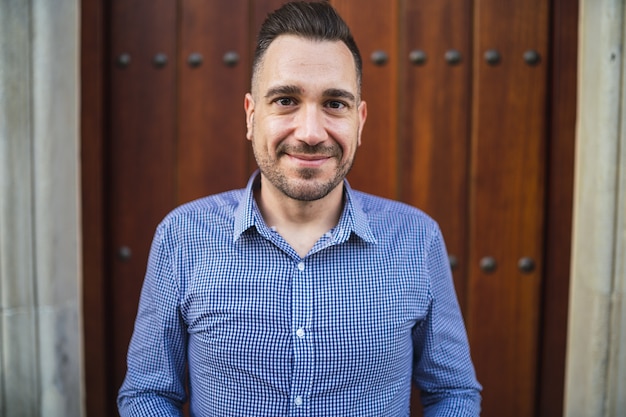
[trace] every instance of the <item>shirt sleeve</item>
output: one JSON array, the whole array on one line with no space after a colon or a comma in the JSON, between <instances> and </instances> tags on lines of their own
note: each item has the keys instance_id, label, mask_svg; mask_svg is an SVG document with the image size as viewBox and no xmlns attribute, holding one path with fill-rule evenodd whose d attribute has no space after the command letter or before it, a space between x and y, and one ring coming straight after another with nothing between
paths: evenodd
<instances>
[{"instance_id":1,"label":"shirt sleeve","mask_svg":"<svg viewBox=\"0 0 626 417\"><path fill-rule=\"evenodd\" d=\"M118 395L118 409L122 417L157 416L182 416L181 408L186 399L185 383L186 375L186 360L187 332L179 311L179 292L172 262L172 250L167 241L162 224L157 230L152 245L147 270L142 289L134 331L130 344L127 360L127 374Z\"/></svg>"},{"instance_id":2,"label":"shirt sleeve","mask_svg":"<svg viewBox=\"0 0 626 417\"><path fill-rule=\"evenodd\" d=\"M480 415L480 393L481 387L476 378L470 355L466 331L454 287L446 249L440 230L435 227L430 244L427 246L426 261L430 282L431 303L427 316L414 330L413 337L415 359L413 377L415 383L420 390L425 417L472 417Z\"/></svg>"}]
</instances>

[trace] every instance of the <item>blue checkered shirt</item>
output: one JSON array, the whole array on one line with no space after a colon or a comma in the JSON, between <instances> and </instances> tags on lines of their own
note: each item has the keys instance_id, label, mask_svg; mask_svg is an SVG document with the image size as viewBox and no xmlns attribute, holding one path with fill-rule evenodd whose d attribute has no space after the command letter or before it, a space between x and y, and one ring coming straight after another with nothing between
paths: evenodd
<instances>
[{"instance_id":1,"label":"blue checkered shirt","mask_svg":"<svg viewBox=\"0 0 626 417\"><path fill-rule=\"evenodd\" d=\"M471 361L465 329L453 286L445 247L438 225L422 212L409 206L355 191L345 182L345 206L337 226L324 235L302 259L276 231L266 225L253 198L253 188L259 184L256 173L245 188L193 201L174 210L159 224L153 241L133 335L128 354L128 371L117 401L122 416L180 416L183 403L189 398L191 416L214 417L239 416L393 417L409 416L411 380L420 388L426 416L478 416L480 408L480 390Z\"/></svg>"}]
</instances>

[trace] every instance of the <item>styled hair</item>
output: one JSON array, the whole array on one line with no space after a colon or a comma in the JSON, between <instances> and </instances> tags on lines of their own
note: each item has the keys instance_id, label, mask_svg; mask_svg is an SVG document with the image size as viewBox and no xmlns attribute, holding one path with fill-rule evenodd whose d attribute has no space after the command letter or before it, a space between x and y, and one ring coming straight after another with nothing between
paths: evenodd
<instances>
[{"instance_id":1,"label":"styled hair","mask_svg":"<svg viewBox=\"0 0 626 417\"><path fill-rule=\"evenodd\" d=\"M272 42L281 35L293 35L316 41L342 41L350 51L355 62L357 81L357 85L360 91L362 72L362 58L348 26L331 5L326 1L307 2L303 1L293 1L285 4L281 7L268 15L263 23L259 32L252 67L252 75L253 81L259 69L265 53Z\"/></svg>"}]
</instances>

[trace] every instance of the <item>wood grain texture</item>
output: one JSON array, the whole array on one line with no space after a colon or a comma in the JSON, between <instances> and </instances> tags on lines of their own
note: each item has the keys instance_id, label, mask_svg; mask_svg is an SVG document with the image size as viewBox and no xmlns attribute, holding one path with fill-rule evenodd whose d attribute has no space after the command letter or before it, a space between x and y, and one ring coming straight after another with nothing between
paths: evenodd
<instances>
[{"instance_id":1,"label":"wood grain texture","mask_svg":"<svg viewBox=\"0 0 626 417\"><path fill-rule=\"evenodd\" d=\"M574 160L576 133L578 36L579 1L573 0L553 0L551 45L553 52L552 67L550 73L550 116L548 154L545 259L542 313L541 363L539 368L538 417L562 416L565 384L565 356L567 340L567 329L572 226L573 191L574 187Z\"/></svg>"},{"instance_id":2,"label":"wood grain texture","mask_svg":"<svg viewBox=\"0 0 626 417\"><path fill-rule=\"evenodd\" d=\"M483 416L534 416L535 412L543 258L546 134L549 3L541 0L508 1L482 0L475 3L474 52L470 220L470 271L468 287L468 305L467 324L478 377L484 387L483 400ZM484 256L493 256L499 265L494 273L485 273L478 265ZM518 259L530 256L537 266L532 273L524 274L518 270ZM523 59L523 53L530 49L536 50L543 59L538 66L528 66ZM498 65L489 65L483 55L492 48L502 55Z\"/></svg>"},{"instance_id":3,"label":"wood grain texture","mask_svg":"<svg viewBox=\"0 0 626 417\"><path fill-rule=\"evenodd\" d=\"M109 266L107 283L109 287L108 302L111 386L119 388L126 372L126 355L136 313L151 240L158 222L175 206L176 154L176 68L177 10L176 3L168 0L120 0L111 3L111 42L108 63L110 70L109 135L107 145L108 159L107 233L108 231L107 259ZM117 56L128 53L132 59L127 67L117 66ZM154 57L159 53L167 55L167 64L161 68L154 65ZM129 260L123 260L117 255L120 247L128 247L133 252ZM107 400L114 404L114 397Z\"/></svg>"},{"instance_id":4,"label":"wood grain texture","mask_svg":"<svg viewBox=\"0 0 626 417\"><path fill-rule=\"evenodd\" d=\"M243 109L243 97L248 90L250 70L248 23L248 2L244 0L228 1L183 0L181 11L179 57L177 61L179 75L178 86L177 155L178 159L177 196L179 204L203 196L245 186L249 172L247 152L249 144L245 136L245 115ZM194 53L202 55L203 60L201 66L193 67L188 64L188 57ZM233 66L225 65L224 54L235 52L240 60Z\"/></svg>"},{"instance_id":5,"label":"wood grain texture","mask_svg":"<svg viewBox=\"0 0 626 417\"><path fill-rule=\"evenodd\" d=\"M105 326L106 321L105 262L104 256L105 234L104 226L105 208L104 186L105 182L104 155L105 128L104 89L106 68L105 61L105 41L104 32L106 23L104 5L101 0L82 0L81 5L81 107L80 111L82 213L83 314L85 385L85 411L88 416L101 417L113 415L111 407L106 401L111 397L107 374L107 348Z\"/></svg>"},{"instance_id":6,"label":"wood grain texture","mask_svg":"<svg viewBox=\"0 0 626 417\"><path fill-rule=\"evenodd\" d=\"M458 265L454 270L455 284L462 309L465 309L465 288L467 265L467 223L470 125L471 61L471 5L469 1L448 0L435 2L414 0L407 2L402 14L401 71L403 88L399 89L402 116L401 171L399 181L402 186L402 199L422 209L438 221L447 244L448 252L457 259ZM418 49L427 55L425 64L417 65L409 61L409 55ZM453 49L461 53L461 62L453 66L445 60L445 53Z\"/></svg>"}]
</instances>

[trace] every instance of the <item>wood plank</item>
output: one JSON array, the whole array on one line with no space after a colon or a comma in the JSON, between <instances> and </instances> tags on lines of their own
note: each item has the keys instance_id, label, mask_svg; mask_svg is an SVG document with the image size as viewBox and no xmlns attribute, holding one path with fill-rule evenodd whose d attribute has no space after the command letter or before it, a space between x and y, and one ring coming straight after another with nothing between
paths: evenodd
<instances>
[{"instance_id":1,"label":"wood plank","mask_svg":"<svg viewBox=\"0 0 626 417\"><path fill-rule=\"evenodd\" d=\"M406 202L422 209L437 220L442 230L449 253L456 261L453 273L457 294L462 310L465 310L465 292L467 272L467 226L470 104L471 70L471 5L469 1L451 0L447 1L410 0L402 3L399 46L400 54L400 84L399 93L402 106L400 110L401 151L399 171L400 196ZM411 402L411 416L422 416L422 408L418 389L413 390ZM449 63L444 56L451 51L459 51L461 59L459 63ZM417 60L416 52L424 53L423 61Z\"/></svg>"},{"instance_id":2,"label":"wood plank","mask_svg":"<svg viewBox=\"0 0 626 417\"><path fill-rule=\"evenodd\" d=\"M424 210L439 222L450 254L455 257L458 263L453 273L460 303L464 311L467 262L467 225L470 103L471 51L471 1L448 0L444 1L413 0L406 3L402 14L401 68L402 87L399 91L403 105L401 110L402 148L400 179L402 199ZM423 64L412 63L408 56L420 50L427 55ZM445 54L454 50L460 52L461 60L457 65L446 61Z\"/></svg>"},{"instance_id":3,"label":"wood plank","mask_svg":"<svg viewBox=\"0 0 626 417\"><path fill-rule=\"evenodd\" d=\"M478 377L484 387L483 400L483 416L535 416L542 271L543 267L543 226L547 97L546 92L548 54L549 2L540 0L481 0L475 2L473 110L471 179L472 183L470 225L470 264L468 295L468 329ZM521 257L530 257L537 265L532 273L520 273L517 263ZM485 256L494 257L498 265L495 273L486 273L478 265ZM538 65L527 65L521 57L529 49L536 50L542 58ZM502 57L497 65L489 65L483 55L490 49L498 50Z\"/></svg>"},{"instance_id":4,"label":"wood plank","mask_svg":"<svg viewBox=\"0 0 626 417\"><path fill-rule=\"evenodd\" d=\"M545 269L541 344L542 350L540 371L538 417L562 416L565 381L565 362L566 354L572 221L577 99L578 22L579 8L578 1L562 0L554 0L553 6L551 46L554 52L550 74L551 82L550 135L548 156L547 193Z\"/></svg>"},{"instance_id":5,"label":"wood plank","mask_svg":"<svg viewBox=\"0 0 626 417\"><path fill-rule=\"evenodd\" d=\"M175 204L176 152L176 76L177 4L168 0L119 0L111 3L111 43L109 60L110 80L110 116L108 152L110 156L107 167L109 182L107 201L109 228L107 259L109 263L109 324L111 385L117 388L121 385L126 369L125 359L137 309L151 239L157 224ZM168 58L163 68L155 65L154 59L159 52ZM130 64L120 67L118 60L122 54L130 55ZM129 259L119 256L120 248L130 248L131 254ZM106 400L115 405L114 397Z\"/></svg>"},{"instance_id":6,"label":"wood plank","mask_svg":"<svg viewBox=\"0 0 626 417\"><path fill-rule=\"evenodd\" d=\"M227 1L183 0L181 5L179 77L178 90L178 202L184 202L206 195L244 186L251 169L248 165L248 153L249 143L245 137L246 129L242 98L249 89L250 65L248 21L248 4L247 0ZM227 53L236 53L239 59L233 66L225 63L224 58ZM202 63L195 67L187 62L192 54L201 54Z\"/></svg>"},{"instance_id":7,"label":"wood plank","mask_svg":"<svg viewBox=\"0 0 626 417\"><path fill-rule=\"evenodd\" d=\"M83 316L85 383L85 409L87 416L102 417L113 415L107 401L110 396L107 375L105 281L104 236L104 182L104 121L105 41L105 7L102 0L81 0L81 60L80 64L81 88L81 173L82 212Z\"/></svg>"}]
</instances>

